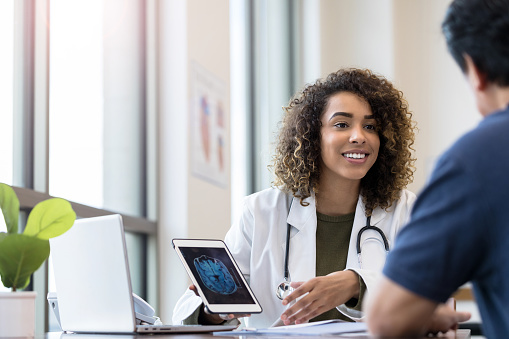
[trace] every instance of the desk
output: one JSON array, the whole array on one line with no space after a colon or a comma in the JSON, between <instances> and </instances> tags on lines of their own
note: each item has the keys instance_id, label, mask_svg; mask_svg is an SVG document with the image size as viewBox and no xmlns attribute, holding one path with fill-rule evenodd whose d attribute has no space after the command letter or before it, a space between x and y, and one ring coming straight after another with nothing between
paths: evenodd
<instances>
[{"instance_id":1,"label":"desk","mask_svg":"<svg viewBox=\"0 0 509 339\"><path fill-rule=\"evenodd\" d=\"M153 335L147 334L134 334L130 335L122 334L67 334L59 332L49 332L45 336L37 337L37 336L33 339L192 339L211 339L216 338L227 339L247 339L247 336L239 336L235 337L231 336L214 336L211 334L158 334ZM461 339L470 339L470 330L460 329L455 333L451 331L444 335L441 335L434 338ZM300 339L311 338L308 336L297 336L299 337L282 336L278 337L274 336L252 336L248 338L260 339L267 338L276 339L274 338L283 339L297 338ZM340 338L363 339L367 339L374 338L371 336L357 336L341 335L339 336L331 336L328 338ZM320 336L321 339L328 337L326 336ZM425 337L428 339L431 337Z\"/></svg>"}]
</instances>

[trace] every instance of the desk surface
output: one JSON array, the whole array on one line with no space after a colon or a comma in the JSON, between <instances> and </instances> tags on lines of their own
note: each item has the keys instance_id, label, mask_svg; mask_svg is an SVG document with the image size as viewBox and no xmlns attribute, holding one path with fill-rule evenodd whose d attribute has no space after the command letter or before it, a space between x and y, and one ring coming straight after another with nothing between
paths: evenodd
<instances>
[{"instance_id":1,"label":"desk surface","mask_svg":"<svg viewBox=\"0 0 509 339\"><path fill-rule=\"evenodd\" d=\"M151 335L147 334L131 334L133 335L125 334L67 334L60 332L50 332L43 336L34 338L37 339L113 339L169 339L167 338L176 339L189 339L194 338L201 339L224 338L235 339L247 339L249 336L214 336L211 334L162 334ZM450 339L454 338L459 339L466 339L470 338L470 330L460 329L455 332L451 331L444 335L437 336L439 338L446 338ZM263 338L275 338L284 339L297 338L301 339L310 337L304 336L293 337L289 336L251 336L250 338L262 339ZM375 338L371 336L362 336L341 335L337 336L330 336L330 338L345 338L366 339ZM320 336L320 338L327 338L327 336Z\"/></svg>"}]
</instances>

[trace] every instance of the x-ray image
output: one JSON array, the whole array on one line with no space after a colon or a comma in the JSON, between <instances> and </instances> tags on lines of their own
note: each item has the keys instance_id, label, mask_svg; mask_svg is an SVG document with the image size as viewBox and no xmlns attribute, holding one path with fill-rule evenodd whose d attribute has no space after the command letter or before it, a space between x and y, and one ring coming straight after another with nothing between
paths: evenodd
<instances>
[{"instance_id":1,"label":"x-ray image","mask_svg":"<svg viewBox=\"0 0 509 339\"><path fill-rule=\"evenodd\" d=\"M237 271L233 263L225 249L221 248L191 247L180 247L180 250L188 266L208 301L213 304L253 304L255 303L243 282L241 277L237 276Z\"/></svg>"},{"instance_id":2,"label":"x-ray image","mask_svg":"<svg viewBox=\"0 0 509 339\"><path fill-rule=\"evenodd\" d=\"M204 285L212 291L221 294L231 294L237 291L237 286L231 274L221 260L204 255L194 259L194 265Z\"/></svg>"}]
</instances>

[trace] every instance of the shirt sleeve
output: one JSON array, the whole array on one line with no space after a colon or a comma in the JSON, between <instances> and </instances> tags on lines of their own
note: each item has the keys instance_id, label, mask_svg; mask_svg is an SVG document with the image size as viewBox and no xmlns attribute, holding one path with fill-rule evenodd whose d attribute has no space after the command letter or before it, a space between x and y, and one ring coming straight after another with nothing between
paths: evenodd
<instances>
[{"instance_id":1,"label":"shirt sleeve","mask_svg":"<svg viewBox=\"0 0 509 339\"><path fill-rule=\"evenodd\" d=\"M362 310L362 305L364 297L369 289L369 285L375 284L375 282L382 272L376 272L371 270L357 269L347 268L347 270L351 270L357 274L359 278L359 287L360 285L359 299L352 298L344 304L337 306L336 309L345 316L352 320L357 322L364 320L364 313Z\"/></svg>"},{"instance_id":2,"label":"shirt sleeve","mask_svg":"<svg viewBox=\"0 0 509 339\"><path fill-rule=\"evenodd\" d=\"M418 198L412 212L411 221L399 233L395 247L389 254L383 272L386 277L407 289L421 296L437 302L445 302L456 289L465 283L475 274L481 273L476 271L483 258L484 249L489 245L486 236L487 231L483 225L489 224L489 212L487 200L483 195L482 184L468 170L467 166L462 166L447 153L438 163L429 183Z\"/></svg>"},{"instance_id":3,"label":"shirt sleeve","mask_svg":"<svg viewBox=\"0 0 509 339\"><path fill-rule=\"evenodd\" d=\"M199 318L201 310L201 307L197 307L194 312L190 314L187 318L183 319L182 323L185 325L192 325L199 324Z\"/></svg>"}]
</instances>

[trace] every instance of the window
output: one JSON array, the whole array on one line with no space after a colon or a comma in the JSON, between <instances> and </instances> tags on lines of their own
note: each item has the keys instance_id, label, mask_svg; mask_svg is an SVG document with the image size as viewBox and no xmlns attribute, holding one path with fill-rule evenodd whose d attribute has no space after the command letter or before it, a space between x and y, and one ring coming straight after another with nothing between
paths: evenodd
<instances>
[{"instance_id":1,"label":"window","mask_svg":"<svg viewBox=\"0 0 509 339\"><path fill-rule=\"evenodd\" d=\"M103 78L102 1L94 0L80 1L52 0L50 8L50 69L49 126L51 132L49 138L49 193L73 201L101 208L103 204L103 91Z\"/></svg>"},{"instance_id":2,"label":"window","mask_svg":"<svg viewBox=\"0 0 509 339\"><path fill-rule=\"evenodd\" d=\"M0 136L0 153L1 157L0 166L0 182L8 184L12 184L13 159L13 67L14 43L13 39L14 35L14 0L7 0L5 1L0 1L0 46L2 46L2 53L0 53L0 122L1 129ZM0 221L0 230L2 230Z\"/></svg>"},{"instance_id":3,"label":"window","mask_svg":"<svg viewBox=\"0 0 509 339\"><path fill-rule=\"evenodd\" d=\"M123 214L133 291L157 307L153 299L157 287L155 265L148 265L148 258L155 258L156 217L153 208L147 208L148 201L156 205L155 195L157 183L154 172L146 168L156 168L155 152L157 136L152 134L148 142L146 129L157 130L147 123L146 98L145 2L136 0L82 0L72 1L58 0L18 1L0 1L0 28L9 23L11 29L1 29L0 36L2 46L14 45L9 61L4 60L5 52L0 56L0 67L3 73L5 62L11 63L7 68L11 73L0 76L0 86L10 84L11 92L0 87L2 97L0 105L11 102L10 110L1 105L0 124L10 131L0 134L0 153L9 155L6 168L0 167L0 180L13 185L20 200L21 210L28 212L37 202L56 196L72 201L78 217L90 217L112 213ZM33 275L31 287L41 295L55 289L50 262ZM58 329L54 318L46 319L47 302L44 297L36 300L36 333ZM4 144L3 139L9 132L11 141ZM150 116L156 115L153 108Z\"/></svg>"},{"instance_id":4,"label":"window","mask_svg":"<svg viewBox=\"0 0 509 339\"><path fill-rule=\"evenodd\" d=\"M144 22L142 2L87 0L80 1L52 0L50 8L50 70L49 123L50 127L49 148L49 194L90 206L138 217L146 217L145 138L145 67ZM132 275L133 291L144 298L146 294L144 254L146 238L137 233L125 233Z\"/></svg>"},{"instance_id":5,"label":"window","mask_svg":"<svg viewBox=\"0 0 509 339\"><path fill-rule=\"evenodd\" d=\"M0 166L0 182L12 185L13 152L13 61L14 11L14 0L0 1L0 44L3 50L0 54L0 122L1 129L0 136L0 153L1 157ZM0 232L6 232L6 226L3 216L0 211ZM10 290L0 285L0 292Z\"/></svg>"},{"instance_id":6,"label":"window","mask_svg":"<svg viewBox=\"0 0 509 339\"><path fill-rule=\"evenodd\" d=\"M267 168L271 161L279 123L283 116L282 106L286 106L296 88L300 88L305 67L301 67L299 36L304 25L301 17L309 18L309 8L304 8L307 2L303 3L289 0L244 0L230 3L231 48L232 76L231 74L232 111L246 112L245 115L232 115L232 151L232 218L237 219L236 214L240 211L243 196L269 187L274 178Z\"/></svg>"}]
</instances>

